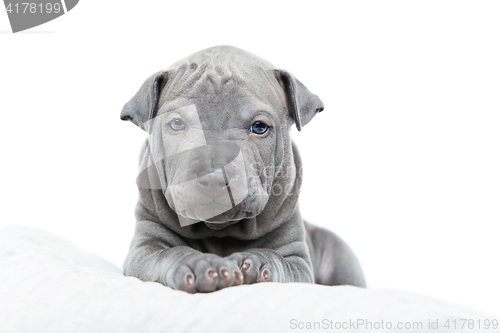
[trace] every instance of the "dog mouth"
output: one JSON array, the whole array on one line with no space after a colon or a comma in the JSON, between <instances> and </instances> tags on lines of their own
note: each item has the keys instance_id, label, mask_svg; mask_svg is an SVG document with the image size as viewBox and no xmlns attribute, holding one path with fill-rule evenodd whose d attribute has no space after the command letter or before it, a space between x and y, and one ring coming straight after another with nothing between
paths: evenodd
<instances>
[{"instance_id":1,"label":"dog mouth","mask_svg":"<svg viewBox=\"0 0 500 333\"><path fill-rule=\"evenodd\" d=\"M259 214L259 210L247 210L254 207L246 207L246 205L242 203L221 213L217 212L217 208L212 208L215 213L209 214L207 216L207 209L191 209L174 210L177 214L181 226L185 226L196 223L203 222L209 229L218 230L237 223L244 219L253 218Z\"/></svg>"},{"instance_id":2,"label":"dog mouth","mask_svg":"<svg viewBox=\"0 0 500 333\"><path fill-rule=\"evenodd\" d=\"M204 224L209 228L213 230L220 230L227 227L228 226L238 223L240 220L234 220L236 221L231 221L220 223L222 222L208 222L204 221Z\"/></svg>"},{"instance_id":3,"label":"dog mouth","mask_svg":"<svg viewBox=\"0 0 500 333\"><path fill-rule=\"evenodd\" d=\"M238 212L237 206L244 202L252 191L247 175L246 164L241 150L235 143L230 145L210 146L206 149L198 149L200 154L206 150L210 153L214 153L215 157L210 155L201 157L186 155L191 158L175 162L175 173L172 178L171 184L166 189L167 200L171 198L171 203L178 215L182 216L181 224L187 221L191 224L197 222L206 221L211 228L223 228L224 224L229 225L229 221L239 220L247 215ZM230 154L224 158L222 162L216 158L226 146ZM196 164L201 161L207 162L201 165ZM212 165L207 170L208 161Z\"/></svg>"},{"instance_id":4,"label":"dog mouth","mask_svg":"<svg viewBox=\"0 0 500 333\"><path fill-rule=\"evenodd\" d=\"M248 182L246 178L243 183L238 184L239 180L234 180L236 186L231 186L233 181L226 182L223 190L211 192L212 196L200 190L200 186L194 186L186 183L168 187L165 195L173 210L177 213L181 226L185 226L199 222L203 222L209 229L219 230L236 223L243 219L253 218L261 212L266 205L269 195L254 179ZM238 202L233 200L238 197Z\"/></svg>"}]
</instances>

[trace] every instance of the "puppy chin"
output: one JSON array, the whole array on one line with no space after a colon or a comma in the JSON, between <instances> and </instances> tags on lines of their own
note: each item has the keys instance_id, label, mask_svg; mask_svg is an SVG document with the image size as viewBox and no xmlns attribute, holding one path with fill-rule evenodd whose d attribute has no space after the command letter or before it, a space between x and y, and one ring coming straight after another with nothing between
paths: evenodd
<instances>
[{"instance_id":1,"label":"puppy chin","mask_svg":"<svg viewBox=\"0 0 500 333\"><path fill-rule=\"evenodd\" d=\"M235 208L233 208L223 213L211 218L207 219L200 219L193 211L189 210L182 211L180 212L176 212L179 217L179 220L182 226L202 222L209 228L213 230L219 230L225 228L229 226L237 223L242 220L255 217L260 213L258 212L251 212L245 211Z\"/></svg>"},{"instance_id":2,"label":"puppy chin","mask_svg":"<svg viewBox=\"0 0 500 333\"><path fill-rule=\"evenodd\" d=\"M215 230L219 230L225 228L229 226L237 223L244 219L252 218L258 215L261 212L250 212L239 209L236 207L224 213L209 219L203 221L206 226L211 229Z\"/></svg>"},{"instance_id":3,"label":"puppy chin","mask_svg":"<svg viewBox=\"0 0 500 333\"><path fill-rule=\"evenodd\" d=\"M213 230L219 230L231 225L235 224L239 222L239 220L235 220L237 221L231 221L222 223L220 222L214 222L216 223L210 222L206 222L205 220L204 224L209 228Z\"/></svg>"}]
</instances>

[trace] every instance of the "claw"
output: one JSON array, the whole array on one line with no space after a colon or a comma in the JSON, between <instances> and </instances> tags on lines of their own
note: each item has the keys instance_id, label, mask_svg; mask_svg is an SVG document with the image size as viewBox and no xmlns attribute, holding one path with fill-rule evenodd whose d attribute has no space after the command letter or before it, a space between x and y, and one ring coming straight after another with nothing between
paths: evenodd
<instances>
[{"instance_id":1,"label":"claw","mask_svg":"<svg viewBox=\"0 0 500 333\"><path fill-rule=\"evenodd\" d=\"M269 276L270 275L268 270L267 269L263 271L263 276L265 280L268 280Z\"/></svg>"}]
</instances>

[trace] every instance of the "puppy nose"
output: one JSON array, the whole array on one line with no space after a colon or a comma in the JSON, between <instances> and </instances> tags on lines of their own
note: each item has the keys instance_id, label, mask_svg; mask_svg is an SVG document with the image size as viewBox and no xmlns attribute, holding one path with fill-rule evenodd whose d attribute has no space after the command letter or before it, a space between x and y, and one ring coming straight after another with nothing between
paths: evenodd
<instances>
[{"instance_id":1,"label":"puppy nose","mask_svg":"<svg viewBox=\"0 0 500 333\"><path fill-rule=\"evenodd\" d=\"M181 153L178 155L182 157L185 164L185 171L190 173L191 176L195 176L189 179L201 177L208 174L220 171L221 168L225 167L237 157L240 151L240 147L233 143L224 143L222 144L213 144L197 147Z\"/></svg>"},{"instance_id":2,"label":"puppy nose","mask_svg":"<svg viewBox=\"0 0 500 333\"><path fill-rule=\"evenodd\" d=\"M226 183L221 173L210 173L210 174L197 178L197 183L203 192L209 195L213 195L217 196L217 195L222 193L226 188Z\"/></svg>"}]
</instances>

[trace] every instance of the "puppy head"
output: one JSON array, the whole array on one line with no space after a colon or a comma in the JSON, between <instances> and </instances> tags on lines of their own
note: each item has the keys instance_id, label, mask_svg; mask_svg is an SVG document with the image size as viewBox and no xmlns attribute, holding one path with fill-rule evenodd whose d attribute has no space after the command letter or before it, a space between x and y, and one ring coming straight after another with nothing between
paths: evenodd
<instances>
[{"instance_id":1,"label":"puppy head","mask_svg":"<svg viewBox=\"0 0 500 333\"><path fill-rule=\"evenodd\" d=\"M148 78L136 94L124 107L120 119L129 120L149 133L149 155L151 159L149 170L153 169L159 180L156 188L161 188L171 209L178 214L182 226L202 221L211 229L219 229L245 218L255 217L263 211L272 196L287 196L295 181L295 172L289 134L290 127L294 122L299 130L318 112L323 110L323 102L290 74L247 52L233 47L223 46L200 51L178 62L165 71L159 72ZM155 188L151 181L147 183L151 190Z\"/></svg>"}]
</instances>

